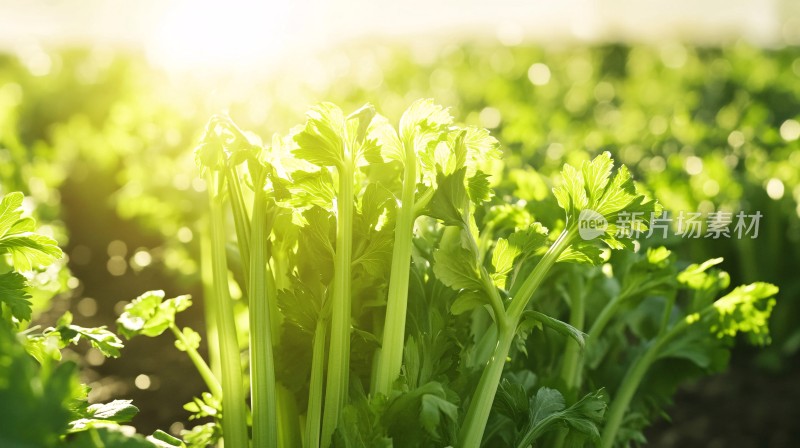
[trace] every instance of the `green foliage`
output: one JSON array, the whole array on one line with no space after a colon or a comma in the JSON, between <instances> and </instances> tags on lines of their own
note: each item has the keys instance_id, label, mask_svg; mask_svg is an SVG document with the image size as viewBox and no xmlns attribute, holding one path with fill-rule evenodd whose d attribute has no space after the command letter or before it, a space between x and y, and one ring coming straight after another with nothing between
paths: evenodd
<instances>
[{"instance_id":1,"label":"green foliage","mask_svg":"<svg viewBox=\"0 0 800 448\"><path fill-rule=\"evenodd\" d=\"M555 414L567 412L602 387L609 391L611 409L623 409L614 443L642 440L640 430L661 413L680 382L723 369L734 335L746 332L754 343L764 343L776 288L753 280L773 280L791 298L796 255L796 139L786 139L779 129L786 120L797 120L795 49L756 51L741 45L720 49L677 46L686 57L682 69L665 65L663 49L621 46L545 51L523 45L512 48L476 44L446 49L439 62L419 64L400 51L382 57L359 55L381 66L384 80L379 92L359 90L349 78L339 78L325 95L341 102L343 109L326 102L312 109L305 124L267 146L223 116L212 119L196 155L202 167L239 183L241 192L206 183L236 209L238 256L217 286L228 291L227 279L247 277L243 216L249 218L251 189L269 191L267 249L272 253L278 314L268 324L275 335L276 366L280 387L287 386L305 414L308 378L325 372L311 360L312 343L320 338L324 365L335 274L339 222L352 221L350 309L342 313L339 331L351 343L349 375L370 386L377 376L370 363L393 341L383 330L398 321L402 368L381 392L364 397L350 390L334 440L345 446L459 445L458 434L479 388L478 376L500 342L508 344L488 385L498 388L482 441L485 446L513 445L531 420L530 401L542 393L541 404L562 402ZM36 106L11 106L0 121L1 146L10 150L13 175L0 166L5 191L27 187L21 161L79 166L83 158L104 166L125 184L114 199L124 217L136 217L165 237L166 251L183 255L158 261L194 280L197 244L173 238L180 227L200 236L205 210L197 207L200 185L188 181L192 160L184 150L201 126L181 112L187 102L171 110L158 95L131 88L122 79L113 114L65 111L57 107L37 124ZM756 252L751 241L667 240L668 250L643 241L638 253L616 223L627 214L642 213L641 232L659 206L643 192L649 191L671 210L713 206L714 210L770 210L770 239L759 239ZM57 255L50 240L29 234L33 222L22 218L13 193L0 216L4 252L15 270L36 269ZM179 305L155 296L127 309L119 331L125 336L155 336L174 326L177 348L196 355L200 333L174 325ZM79 328L66 320L41 333L27 332L22 345L42 363L59 359L62 346L85 339L110 356L119 349L118 340L105 330ZM3 316L25 321L36 315L24 276L1 267L0 288ZM287 129L308 98L290 99L285 106L270 89L250 89L246 104L231 106L236 117L256 104L270 104L268 127ZM395 127L367 105L347 117L344 112L366 94L384 99L390 113L411 92L445 98L450 110L424 99L412 103ZM575 237L560 239L588 208L610 223L601 239L615 253ZM591 426L554 419L558 431L535 430L541 446L570 444L592 439ZM222 436L216 420L185 433L188 445L202 446ZM49 101L28 73L9 77L24 88L26 102ZM791 300L782 300L776 313L780 341L793 331ZM532 85L525 75L532 61L546 64L554 75L546 85ZM405 239L392 238L404 205L415 204ZM478 124L487 105L502 118L491 134L486 129L456 123ZM354 162L352 192L342 192L340 170L347 161ZM122 429L96 428L94 434L106 441L122 437ZM725 254L727 262L717 259L681 270L687 258L700 259ZM19 144L41 138L52 156ZM592 419L594 405L579 411L599 430L608 424ZM410 312L387 311L393 293ZM39 126L53 136L15 134ZM778 180L787 194L765 194ZM391 420L384 417L391 406L404 410ZM608 149L622 165L615 172L610 154L595 149ZM579 360L573 364L563 361L573 348ZM341 213L342 193L353 212ZM522 381L525 373L535 372L538 382ZM242 302L253 303L244 281ZM400 183L412 163L411 183ZM730 282L751 284L727 291ZM501 400L513 411L498 411ZM153 436L172 447L176 441Z\"/></svg>"},{"instance_id":2,"label":"green foliage","mask_svg":"<svg viewBox=\"0 0 800 448\"><path fill-rule=\"evenodd\" d=\"M164 291L158 290L144 293L125 306L124 311L117 320L119 332L128 339L141 335L152 337L160 335L171 326L175 326L175 318L177 313L186 310L191 304L191 296L184 295L164 300L165 295Z\"/></svg>"},{"instance_id":3,"label":"green foliage","mask_svg":"<svg viewBox=\"0 0 800 448\"><path fill-rule=\"evenodd\" d=\"M49 265L62 256L62 252L55 241L48 237L34 232L35 222L29 218L21 218L23 194L15 191L4 196L0 202L0 254L7 253L11 255L13 265L19 271L28 271L34 268L42 268Z\"/></svg>"},{"instance_id":4,"label":"green foliage","mask_svg":"<svg viewBox=\"0 0 800 448\"><path fill-rule=\"evenodd\" d=\"M76 409L80 400L85 400L86 391L78 382L78 366L72 362L66 362L48 369L42 367L27 353L10 328L0 323L0 418L4 423L0 427L0 442L5 446L36 447L52 447L59 446L61 436L66 433L71 421L77 417ZM33 420L36 424L30 425Z\"/></svg>"},{"instance_id":5,"label":"green foliage","mask_svg":"<svg viewBox=\"0 0 800 448\"><path fill-rule=\"evenodd\" d=\"M529 406L529 421L522 431L517 446L528 446L548 432L560 425L566 425L592 441L600 440L600 427L607 404L607 397L602 390L588 395L567 408L562 394L556 390L542 387L530 399Z\"/></svg>"},{"instance_id":6,"label":"green foliage","mask_svg":"<svg viewBox=\"0 0 800 448\"><path fill-rule=\"evenodd\" d=\"M31 320L31 308L30 295L27 291L27 282L24 276L17 272L9 272L0 275L0 298L9 308L12 316L20 320Z\"/></svg>"},{"instance_id":7,"label":"green foliage","mask_svg":"<svg viewBox=\"0 0 800 448\"><path fill-rule=\"evenodd\" d=\"M64 315L59 318L55 328L49 328L43 332L43 337L46 338L51 334L56 333L60 339L60 348L64 348L69 344L77 344L81 339L88 342L105 356L113 358L118 358L120 354L120 349L123 347L122 342L115 334L107 330L105 326L92 328L87 328L72 324L72 314L68 310Z\"/></svg>"}]
</instances>

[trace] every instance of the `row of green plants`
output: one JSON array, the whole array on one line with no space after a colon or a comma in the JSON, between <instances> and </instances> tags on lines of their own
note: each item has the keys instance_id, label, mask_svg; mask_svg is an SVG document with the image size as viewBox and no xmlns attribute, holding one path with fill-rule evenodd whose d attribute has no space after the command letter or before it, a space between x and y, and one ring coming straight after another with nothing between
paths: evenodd
<instances>
[{"instance_id":1,"label":"row of green plants","mask_svg":"<svg viewBox=\"0 0 800 448\"><path fill-rule=\"evenodd\" d=\"M623 446L645 442L641 431L664 411L677 387L687 380L724 369L736 334L745 333L756 345L768 342L768 320L778 288L758 282L729 289L730 277L718 268L721 258L686 266L667 249L629 239L629 231L643 231L662 208L608 152L563 169L554 179L549 205L495 194L503 168L498 141L482 128L457 124L447 110L429 100L416 100L395 125L368 104L348 115L330 102L313 107L304 124L266 144L222 115L211 119L194 154L208 195L201 234L205 272L205 328L180 327L176 316L191 305L191 298L152 290L129 303L116 323L125 338L171 334L196 367L208 390L184 407L201 423L176 438L160 431L145 439L124 426L136 409L127 401L88 406L73 363L59 361L60 348L84 338L108 356L118 356L122 342L107 329L77 327L66 314L53 328L31 330L23 273L50 263L61 254L53 241L33 233L33 221L20 217L21 194L10 194L3 199L0 249L10 254L7 274L0 297L10 353L11 379L0 392L41 391L41 382L61 391L37 397L53 408L51 431L24 431L25 425L14 425L0 439L16 445L143 446L207 446L222 441L230 447L319 446L371 447L376 446ZM595 240L580 237L581 211L592 210L612 224ZM646 218L628 230L615 225L619 216L639 212ZM202 331L211 349L206 359L199 352ZM242 299L231 298L231 281L238 283ZM2 400L4 412L19 399Z\"/></svg>"},{"instance_id":2,"label":"row of green plants","mask_svg":"<svg viewBox=\"0 0 800 448\"><path fill-rule=\"evenodd\" d=\"M762 236L756 240L732 238L721 240L672 237L662 243L684 259L700 260L724 255L723 267L738 284L766 279L782 287L785 299L771 320L776 344L759 355L759 365L777 369L800 348L800 335L789 316L796 314L800 287L791 268L800 261L800 232L798 159L799 55L796 47L757 49L741 43L720 48L668 43L657 46L627 45L551 48L523 45L509 47L488 41L445 47L435 60L408 48L355 48L320 62L313 81L295 73L275 74L268 82L254 84L243 98L236 97L224 105L248 127L289 128L307 105L325 97L353 110L368 99L381 98L380 108L398 117L411 98L434 97L448 106L459 121L489 128L504 145L505 176L498 176L497 192L548 204L547 180L557 176L564 163L579 164L587 157L609 149L670 211L763 213ZM90 54L61 54L63 70L45 77L24 76L24 67L6 64L10 79L22 86L24 102L19 107L19 128L35 130L20 136L23 144L36 149L38 156L19 160L44 166L36 173L45 180L55 166L88 165L120 183L114 201L122 218L134 218L165 238L163 263L187 282L198 282L199 243L188 245L171 237L183 226L197 233L203 194L185 183L193 162L186 151L207 116L216 110L205 95L198 98L188 88L161 89L170 84L131 58L119 57L110 63ZM71 106L49 107L46 82L71 93L62 96ZM94 85L83 85L72 74L92 65L98 74ZM382 82L364 87L362 77L374 67ZM92 95L91 105L69 110L78 95ZM331 73L326 82L317 81L318 73ZM349 62L349 70L340 69L342 58ZM36 144L39 137L48 144Z\"/></svg>"},{"instance_id":3,"label":"row of green plants","mask_svg":"<svg viewBox=\"0 0 800 448\"><path fill-rule=\"evenodd\" d=\"M326 97L350 109L369 99L381 98L380 108L397 117L411 98L434 97L448 106L460 122L488 127L504 145L507 183L499 182L498 191L531 201L548 202L547 180L556 176L564 163L580 164L587 154L609 150L672 211L762 212L762 237L757 240L731 238L726 240L671 238L663 243L685 260L725 256L723 266L737 283L768 280L782 287L785 299L771 320L776 344L757 359L762 366L777 369L800 348L800 335L789 317L797 313L799 285L792 269L800 252L798 149L800 55L795 47L760 49L741 43L720 47L706 47L670 42L655 46L634 45L546 48L529 45L508 46L482 41L444 47L434 60L417 50L400 46L388 48L356 47L319 61L313 76L284 72L244 89L246 96L231 96L225 106L246 125L286 130L307 105ZM196 240L190 246L172 237L184 226L199 234L202 194L186 183L193 161L184 149L191 144L206 117L219 108L207 95L198 95L184 78L177 88L169 79L146 67L137 56L75 50L50 53L53 68L49 74L33 76L24 65L25 57L0 58L0 126L3 130L0 141L12 163L0 167L4 179L16 179L16 188L34 196L48 220L58 218L57 196L50 194L67 177L87 172L113 179L120 187L113 200L121 217L135 219L164 238L163 256L156 259L189 285L200 280L197 261L201 252Z\"/></svg>"}]
</instances>

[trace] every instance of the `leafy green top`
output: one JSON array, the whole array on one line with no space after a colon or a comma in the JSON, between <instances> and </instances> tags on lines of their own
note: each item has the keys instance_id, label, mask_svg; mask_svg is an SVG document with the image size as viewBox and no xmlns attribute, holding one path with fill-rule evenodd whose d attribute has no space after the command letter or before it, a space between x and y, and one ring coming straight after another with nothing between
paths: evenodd
<instances>
[{"instance_id":1,"label":"leafy green top","mask_svg":"<svg viewBox=\"0 0 800 448\"><path fill-rule=\"evenodd\" d=\"M125 306L124 311L117 320L118 327L120 334L130 339L140 334L151 337L160 335L171 326L175 324L175 314L186 309L192 304L190 295L183 295L164 300L165 294L161 289L144 293Z\"/></svg>"}]
</instances>

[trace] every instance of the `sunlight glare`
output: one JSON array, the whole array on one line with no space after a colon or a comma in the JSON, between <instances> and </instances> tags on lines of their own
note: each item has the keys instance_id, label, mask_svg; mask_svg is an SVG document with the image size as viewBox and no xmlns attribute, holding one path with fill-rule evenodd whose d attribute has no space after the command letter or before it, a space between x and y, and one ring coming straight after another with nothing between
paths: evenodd
<instances>
[{"instance_id":1,"label":"sunlight glare","mask_svg":"<svg viewBox=\"0 0 800 448\"><path fill-rule=\"evenodd\" d=\"M292 29L297 29L297 18L289 3L274 1L256 2L245 0L220 1L212 0L195 1L179 0L169 4L147 45L148 56L153 63L168 70L182 71L186 70L221 71L263 69L287 53L288 36Z\"/></svg>"}]
</instances>

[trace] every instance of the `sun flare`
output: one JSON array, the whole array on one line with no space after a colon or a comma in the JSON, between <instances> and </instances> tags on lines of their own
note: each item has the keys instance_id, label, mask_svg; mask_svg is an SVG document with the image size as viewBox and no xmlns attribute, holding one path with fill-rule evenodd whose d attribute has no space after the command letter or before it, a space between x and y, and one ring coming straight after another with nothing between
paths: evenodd
<instances>
[{"instance_id":1,"label":"sun flare","mask_svg":"<svg viewBox=\"0 0 800 448\"><path fill-rule=\"evenodd\" d=\"M275 1L261 2L238 0L223 2L212 0L178 1L169 5L155 27L155 31L147 46L147 53L152 62L169 70L194 70L213 71L250 70L269 66L289 51L288 45L290 33L297 25L293 9L288 3Z\"/></svg>"}]
</instances>

